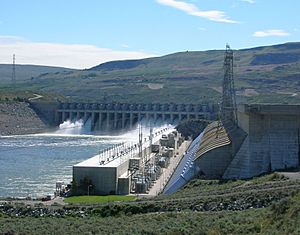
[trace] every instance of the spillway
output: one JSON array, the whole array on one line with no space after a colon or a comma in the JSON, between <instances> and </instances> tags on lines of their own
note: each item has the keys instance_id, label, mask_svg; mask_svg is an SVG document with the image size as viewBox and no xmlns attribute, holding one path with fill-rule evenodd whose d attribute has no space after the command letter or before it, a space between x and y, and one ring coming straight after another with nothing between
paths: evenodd
<instances>
[{"instance_id":1,"label":"spillway","mask_svg":"<svg viewBox=\"0 0 300 235\"><path fill-rule=\"evenodd\" d=\"M182 187L189 181L197 174L198 170L195 164L194 165L194 160L196 156L196 153L198 149L203 136L202 132L191 144L186 152L186 153L179 164L165 188L163 192L165 194L169 194L173 193Z\"/></svg>"}]
</instances>

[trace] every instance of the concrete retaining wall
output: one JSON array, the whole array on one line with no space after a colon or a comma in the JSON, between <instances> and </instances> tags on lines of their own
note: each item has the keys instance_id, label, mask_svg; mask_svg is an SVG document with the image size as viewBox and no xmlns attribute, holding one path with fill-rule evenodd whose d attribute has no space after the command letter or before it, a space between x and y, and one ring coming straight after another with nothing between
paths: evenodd
<instances>
[{"instance_id":1,"label":"concrete retaining wall","mask_svg":"<svg viewBox=\"0 0 300 235\"><path fill-rule=\"evenodd\" d=\"M231 145L227 145L215 149L209 152L208 152L201 157L196 160L197 167L198 166L199 166L200 172L201 177L208 179L215 178L221 178L232 159L231 152Z\"/></svg>"},{"instance_id":2,"label":"concrete retaining wall","mask_svg":"<svg viewBox=\"0 0 300 235\"><path fill-rule=\"evenodd\" d=\"M227 179L232 178L247 178L271 171L275 170L299 167L300 149L299 137L300 127L300 105L296 106L292 105L258 105L252 106L245 105L241 112L239 112L239 125L247 132L248 136L244 141L239 151L226 171L223 177Z\"/></svg>"},{"instance_id":3,"label":"concrete retaining wall","mask_svg":"<svg viewBox=\"0 0 300 235\"><path fill-rule=\"evenodd\" d=\"M36 101L35 101L30 101L30 106L44 122L50 124L48 125L54 126L57 124L57 120L56 111L59 107L60 104L57 102Z\"/></svg>"}]
</instances>

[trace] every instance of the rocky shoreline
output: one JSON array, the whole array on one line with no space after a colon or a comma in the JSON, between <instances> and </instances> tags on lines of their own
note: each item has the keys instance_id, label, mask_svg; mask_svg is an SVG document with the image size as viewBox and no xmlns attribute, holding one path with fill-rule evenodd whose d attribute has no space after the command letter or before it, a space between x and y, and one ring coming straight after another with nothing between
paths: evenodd
<instances>
[{"instance_id":1,"label":"rocky shoreline","mask_svg":"<svg viewBox=\"0 0 300 235\"><path fill-rule=\"evenodd\" d=\"M0 102L0 136L18 135L31 134L45 132L50 128L46 123L44 123L30 106L30 104L23 102Z\"/></svg>"}]
</instances>

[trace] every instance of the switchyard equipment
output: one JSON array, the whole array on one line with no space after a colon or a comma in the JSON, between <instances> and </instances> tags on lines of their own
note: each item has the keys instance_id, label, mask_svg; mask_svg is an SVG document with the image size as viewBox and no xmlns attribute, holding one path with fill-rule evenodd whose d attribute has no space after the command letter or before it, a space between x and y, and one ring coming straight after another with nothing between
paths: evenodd
<instances>
[{"instance_id":1,"label":"switchyard equipment","mask_svg":"<svg viewBox=\"0 0 300 235\"><path fill-rule=\"evenodd\" d=\"M132 184L131 193L147 193L150 189L156 180L161 176L162 172L162 168L167 168L170 163L170 159L175 156L174 153L175 153L174 149L166 146L172 145L170 146L176 146L173 144L178 142L182 143L180 134L175 131L165 134L163 134L158 143L163 143L163 146L155 144L151 146L151 149L154 150L145 161L144 167L132 173ZM176 144L177 147L181 146Z\"/></svg>"},{"instance_id":2,"label":"switchyard equipment","mask_svg":"<svg viewBox=\"0 0 300 235\"><path fill-rule=\"evenodd\" d=\"M133 144L123 143L102 151L97 155L87 160L73 166L73 179L77 186L77 190L78 194L85 194L87 189L81 187L83 184L84 180L88 179L93 186L93 190L91 193L100 195L111 194L129 194L131 189L135 191L143 193L148 191L152 183L151 179L158 177L160 173L160 169L154 165L155 160L151 161L157 153L149 153L152 148L150 144L149 138L141 138L142 134L140 131L140 138L139 143ZM153 133L152 143L157 145L162 134L168 134L175 130L168 128L163 129ZM140 153L147 152L147 158ZM153 175L155 172L156 176Z\"/></svg>"}]
</instances>

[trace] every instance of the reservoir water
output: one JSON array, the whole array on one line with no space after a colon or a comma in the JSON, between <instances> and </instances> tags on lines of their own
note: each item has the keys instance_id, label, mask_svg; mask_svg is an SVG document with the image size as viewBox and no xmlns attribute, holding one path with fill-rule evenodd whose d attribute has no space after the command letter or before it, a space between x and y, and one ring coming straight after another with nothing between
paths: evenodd
<instances>
[{"instance_id":1,"label":"reservoir water","mask_svg":"<svg viewBox=\"0 0 300 235\"><path fill-rule=\"evenodd\" d=\"M95 155L100 151L115 144L123 142L136 142L138 138L137 130L124 134L116 136L102 135L95 135L87 134L82 127L81 123L66 123L60 130L53 133L13 136L0 136L0 197L38 197L54 193L56 181L62 180L66 183L70 183L72 179L72 166Z\"/></svg>"}]
</instances>

